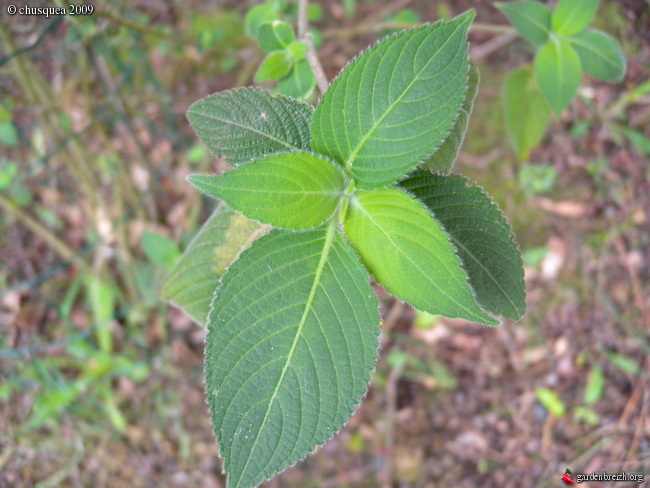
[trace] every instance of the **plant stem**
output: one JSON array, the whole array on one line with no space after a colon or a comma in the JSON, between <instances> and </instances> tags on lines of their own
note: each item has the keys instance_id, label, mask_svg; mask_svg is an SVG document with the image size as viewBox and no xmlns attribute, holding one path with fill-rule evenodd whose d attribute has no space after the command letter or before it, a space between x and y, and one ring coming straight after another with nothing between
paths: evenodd
<instances>
[{"instance_id":1,"label":"plant stem","mask_svg":"<svg viewBox=\"0 0 650 488\"><path fill-rule=\"evenodd\" d=\"M7 213L12 215L46 243L65 260L73 262L83 268L87 265L80 259L76 251L71 248L48 229L38 221L16 206L9 201L4 196L0 195L0 208Z\"/></svg>"},{"instance_id":2,"label":"plant stem","mask_svg":"<svg viewBox=\"0 0 650 488\"><path fill-rule=\"evenodd\" d=\"M329 85L328 81L314 47L312 38L308 30L308 18L307 14L308 6L308 0L298 0L298 36L299 40L305 43L308 47L306 57L309 64L314 75L320 92L324 93Z\"/></svg>"},{"instance_id":3,"label":"plant stem","mask_svg":"<svg viewBox=\"0 0 650 488\"><path fill-rule=\"evenodd\" d=\"M195 43L190 39L176 36L133 22L121 18L106 10L95 10L95 11L98 16L103 17L112 22L122 26L142 33L146 35L154 36L163 39L176 43L194 47Z\"/></svg>"}]
</instances>

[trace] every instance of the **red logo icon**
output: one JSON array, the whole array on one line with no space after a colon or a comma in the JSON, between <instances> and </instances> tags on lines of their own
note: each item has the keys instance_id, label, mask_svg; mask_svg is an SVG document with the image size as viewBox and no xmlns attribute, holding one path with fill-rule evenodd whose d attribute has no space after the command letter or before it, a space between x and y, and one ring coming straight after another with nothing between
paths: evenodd
<instances>
[{"instance_id":1,"label":"red logo icon","mask_svg":"<svg viewBox=\"0 0 650 488\"><path fill-rule=\"evenodd\" d=\"M562 476L561 479L564 483L564 484L569 485L575 484L575 482L572 477L571 472L571 470L567 468L565 472Z\"/></svg>"}]
</instances>

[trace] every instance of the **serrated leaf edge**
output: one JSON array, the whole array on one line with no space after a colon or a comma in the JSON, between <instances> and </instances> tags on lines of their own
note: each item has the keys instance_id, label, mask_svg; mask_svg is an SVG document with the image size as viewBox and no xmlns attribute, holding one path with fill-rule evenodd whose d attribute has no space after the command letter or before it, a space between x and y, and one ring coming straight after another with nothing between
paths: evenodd
<instances>
[{"instance_id":1,"label":"serrated leaf edge","mask_svg":"<svg viewBox=\"0 0 650 488\"><path fill-rule=\"evenodd\" d=\"M380 322L377 326L379 330L377 337L377 346L375 352L375 356L372 370L369 373L369 379L367 383L365 392L360 396L358 401L352 407L351 411L346 420L341 426L339 430L331 431L329 436L320 443L315 445L312 450L305 453L303 457L291 464L286 465L282 470L275 472L272 476L264 478L257 486L278 476L288 469L302 462L309 456L313 454L332 439L345 428L351 417L357 413L359 407L368 394L373 377L376 370L382 345L381 336L383 332L381 326L384 322L381 320L380 305L378 302L377 310L380 318ZM216 427L212 422L212 415L209 399L206 369L207 352L208 348L204 346L203 363L203 378L205 397L205 402L208 411L208 415L216 441L217 446L220 452L219 438L215 431ZM366 279L370 280L372 276L368 271L356 250L348 241L337 224L334 232L338 232L344 242L353 253L357 259L359 264L366 274ZM208 316L210 316L213 310L213 303L222 284L223 279L231 265L239 258L239 254L224 270L219 279L216 287L209 307ZM221 467L221 474L228 476L228 474L225 470L225 461ZM219 451L219 456L223 461L225 459ZM254 241L249 248L256 244ZM334 226L334 222L329 224Z\"/></svg>"},{"instance_id":2,"label":"serrated leaf edge","mask_svg":"<svg viewBox=\"0 0 650 488\"><path fill-rule=\"evenodd\" d=\"M435 217L434 213L427 205L406 189L399 187L404 191L410 195L424 206L429 211L433 218L441 227L452 244L458 257L461 267L467 278L467 281L479 307L491 316L499 319L500 323L495 325L500 325L506 320L520 320L525 314L527 306L524 300L524 308L520 316L516 319L507 319L504 317L487 311L481 303L476 298L476 293L469 279L469 276L461 259L458 255L458 249L456 244L456 240L446 229L443 223ZM522 252L519 244L515 237L515 233L513 228L500 207L483 187L469 178L458 174L451 174L442 176L455 176L463 179L466 186L470 184L472 188L477 188L481 194L485 196L494 207L502 218L506 225L509 232L510 242L514 244L517 250L517 263L523 268L523 263ZM524 286L524 296L526 296L526 283L524 278L523 282ZM515 310L518 308L511 302ZM402 179L406 179L412 176L408 176ZM493 281L501 288L495 280ZM487 324L480 324L490 326L493 327Z\"/></svg>"}]
</instances>

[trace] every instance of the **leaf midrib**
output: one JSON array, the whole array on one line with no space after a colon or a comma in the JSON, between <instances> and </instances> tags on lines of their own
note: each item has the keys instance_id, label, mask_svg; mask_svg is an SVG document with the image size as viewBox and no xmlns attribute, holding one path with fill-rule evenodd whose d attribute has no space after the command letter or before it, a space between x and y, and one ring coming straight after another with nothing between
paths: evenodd
<instances>
[{"instance_id":1,"label":"leaf midrib","mask_svg":"<svg viewBox=\"0 0 650 488\"><path fill-rule=\"evenodd\" d=\"M465 23L460 23L448 37L445 41L416 75L406 88L402 92L396 100L387 108L382 116L373 125L368 131L365 136L361 139L348 158L345 163L345 167L348 171L355 160L357 155L363 146L379 127L382 122L409 91L416 82L444 47L449 43L451 39L464 24ZM428 35L420 45L429 37Z\"/></svg>"},{"instance_id":2,"label":"leaf midrib","mask_svg":"<svg viewBox=\"0 0 650 488\"><path fill-rule=\"evenodd\" d=\"M332 246L336 229L336 222L333 220L328 227L323 248L319 262L317 266L312 285L293 342L280 376L269 402L263 419L261 424L262 428L266 423L271 407L277 398L277 394L289 367L294 353L301 335L316 294L329 252ZM251 448L247 459L241 471L242 475L245 473L260 436L258 434Z\"/></svg>"}]
</instances>

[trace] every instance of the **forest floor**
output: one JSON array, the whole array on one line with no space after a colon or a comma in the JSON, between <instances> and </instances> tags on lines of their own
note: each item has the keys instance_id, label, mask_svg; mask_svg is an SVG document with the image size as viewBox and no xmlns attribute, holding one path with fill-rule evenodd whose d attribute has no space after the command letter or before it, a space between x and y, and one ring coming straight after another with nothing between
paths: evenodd
<instances>
[{"instance_id":1,"label":"forest floor","mask_svg":"<svg viewBox=\"0 0 650 488\"><path fill-rule=\"evenodd\" d=\"M243 4L219 1L212 10L198 2L139 0L128 6L97 2L101 14L74 30L72 21L40 18L2 19L26 53L0 62L0 104L12 112L19 139L2 155L1 177L12 160L20 167L11 189L0 188L0 198L17 206L18 212L3 212L0 224L0 487L226 487L203 393L202 365L204 329L158 299L158 287L165 270L150 262L139 244L143 229L154 230L185 246L211 209L184 181L188 173L222 168L199 146L183 115L192 102L218 90L249 83L262 56L253 42L242 35ZM376 286L383 318L381 354L367 396L343 430L315 453L262 486L273 487L488 487L511 488L560 486L565 467L576 473L650 473L650 90L638 91L650 73L650 7L645 0L602 0L595 25L621 40L629 63L625 81L612 85L584 77L578 96L560 119L554 118L545 137L526 163L517 162L508 145L501 110L501 85L506 72L531 61L531 53L522 39L477 29L470 34L471 52L478 60L482 80L466 140L455 170L477 181L495 197L513 227L524 255L528 310L523 320L492 328L422 315ZM490 1L357 1L354 18L346 17L341 1L322 2L322 17L313 23L325 38L318 52L330 80L359 51L372 43L397 10L412 9L424 22L475 7L479 24L507 25ZM105 316L107 295L111 328L110 351L95 345L93 322ZM101 284L87 284L89 269L103 276ZM29 81L22 80L15 62L22 57ZM94 287L100 299L89 298L79 290ZM91 159L89 175L79 161L79 154ZM621 488L639 483L597 483ZM14 52L4 43L0 58Z\"/></svg>"}]
</instances>

